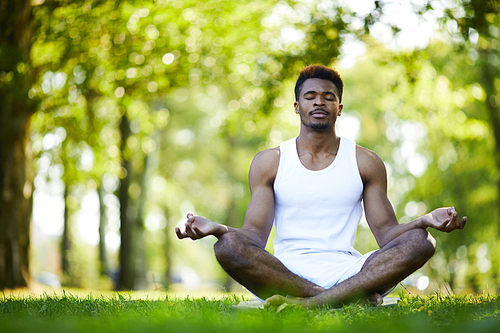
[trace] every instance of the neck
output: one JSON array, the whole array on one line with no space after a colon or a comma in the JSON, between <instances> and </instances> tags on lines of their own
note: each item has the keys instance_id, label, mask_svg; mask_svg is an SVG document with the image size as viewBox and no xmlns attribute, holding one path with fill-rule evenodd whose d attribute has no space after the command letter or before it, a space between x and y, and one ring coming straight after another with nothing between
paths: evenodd
<instances>
[{"instance_id":1,"label":"neck","mask_svg":"<svg viewBox=\"0 0 500 333\"><path fill-rule=\"evenodd\" d=\"M323 153L331 153L336 154L338 148L339 142L339 138L336 134L334 126L333 128L323 131L312 131L307 129L301 128L301 131L297 140L297 146L299 151L308 151L314 154Z\"/></svg>"}]
</instances>

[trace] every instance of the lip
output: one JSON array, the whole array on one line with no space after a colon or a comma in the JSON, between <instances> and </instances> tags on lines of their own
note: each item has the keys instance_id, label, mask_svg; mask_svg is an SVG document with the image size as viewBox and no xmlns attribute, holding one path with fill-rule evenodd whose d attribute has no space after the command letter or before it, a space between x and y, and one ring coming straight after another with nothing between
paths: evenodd
<instances>
[{"instance_id":1,"label":"lip","mask_svg":"<svg viewBox=\"0 0 500 333\"><path fill-rule=\"evenodd\" d=\"M310 115L315 118L326 118L329 113L323 109L318 108L310 112Z\"/></svg>"}]
</instances>

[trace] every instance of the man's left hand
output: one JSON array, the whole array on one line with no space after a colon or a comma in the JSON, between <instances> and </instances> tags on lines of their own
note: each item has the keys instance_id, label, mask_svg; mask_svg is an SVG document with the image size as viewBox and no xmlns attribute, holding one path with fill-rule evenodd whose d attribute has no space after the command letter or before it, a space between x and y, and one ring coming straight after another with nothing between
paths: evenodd
<instances>
[{"instance_id":1,"label":"man's left hand","mask_svg":"<svg viewBox=\"0 0 500 333\"><path fill-rule=\"evenodd\" d=\"M445 207L443 208L439 208L423 216L422 220L425 225L425 228L430 227L440 231L446 232L450 232L456 229L463 229L466 223L467 219L465 216L460 219L455 207Z\"/></svg>"}]
</instances>

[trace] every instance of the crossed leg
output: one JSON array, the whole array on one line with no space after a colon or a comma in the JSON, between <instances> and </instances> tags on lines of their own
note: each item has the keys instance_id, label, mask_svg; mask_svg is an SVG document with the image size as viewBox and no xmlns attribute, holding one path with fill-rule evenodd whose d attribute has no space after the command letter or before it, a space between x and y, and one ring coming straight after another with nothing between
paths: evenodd
<instances>
[{"instance_id":1,"label":"crossed leg","mask_svg":"<svg viewBox=\"0 0 500 333\"><path fill-rule=\"evenodd\" d=\"M334 306L338 306L369 296L376 298L378 302L382 300L380 295L387 291L422 266L431 258L435 251L435 240L425 229L413 229L396 238L383 247L368 258L359 273L319 294L314 297L302 300L303 305L313 307L329 305ZM269 300L270 305L277 301L278 297L274 299Z\"/></svg>"},{"instance_id":2,"label":"crossed leg","mask_svg":"<svg viewBox=\"0 0 500 333\"><path fill-rule=\"evenodd\" d=\"M215 255L219 263L226 272L234 279L254 294L264 299L274 295L286 295L298 297L309 297L314 296L326 290L325 289L293 273L287 268L276 258L256 243L248 238L236 232L228 232L221 236L214 246Z\"/></svg>"},{"instance_id":3,"label":"crossed leg","mask_svg":"<svg viewBox=\"0 0 500 333\"><path fill-rule=\"evenodd\" d=\"M331 306L338 306L370 296L378 301L382 294L422 266L435 253L435 240L425 229L413 229L396 238L383 247L368 258L359 273L340 283L326 290L319 286L298 276L290 271L275 257L271 255L259 246L238 233L232 232L224 234L214 246L216 257L223 268L229 275L253 293L264 299L272 295L265 303L269 306L275 306L286 302L299 304L306 307ZM301 298L284 298L285 295L295 296Z\"/></svg>"}]
</instances>

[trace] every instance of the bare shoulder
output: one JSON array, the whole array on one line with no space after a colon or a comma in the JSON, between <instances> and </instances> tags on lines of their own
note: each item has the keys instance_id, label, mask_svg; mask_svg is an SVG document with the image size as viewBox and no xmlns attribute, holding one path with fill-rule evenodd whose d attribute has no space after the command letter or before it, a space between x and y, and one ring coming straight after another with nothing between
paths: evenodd
<instances>
[{"instance_id":1,"label":"bare shoulder","mask_svg":"<svg viewBox=\"0 0 500 333\"><path fill-rule=\"evenodd\" d=\"M280 151L279 147L274 147L276 148L267 149L257 153L252 162L250 169L249 178L251 187L253 183L262 183L260 182L268 183L272 185L276 176L279 164Z\"/></svg>"},{"instance_id":2,"label":"bare shoulder","mask_svg":"<svg viewBox=\"0 0 500 333\"><path fill-rule=\"evenodd\" d=\"M356 154L358 166L364 184L365 184L373 179L386 179L387 178L385 166L381 158L374 152L366 148L356 145Z\"/></svg>"}]
</instances>

